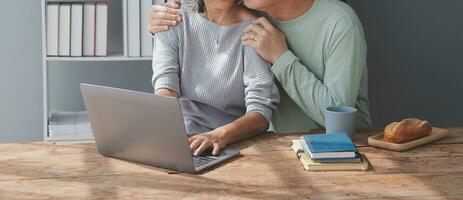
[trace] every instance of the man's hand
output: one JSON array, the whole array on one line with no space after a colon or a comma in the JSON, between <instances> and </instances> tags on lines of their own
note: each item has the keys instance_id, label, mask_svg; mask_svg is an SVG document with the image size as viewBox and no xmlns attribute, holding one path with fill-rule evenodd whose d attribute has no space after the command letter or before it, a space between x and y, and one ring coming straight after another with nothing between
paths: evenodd
<instances>
[{"instance_id":1,"label":"man's hand","mask_svg":"<svg viewBox=\"0 0 463 200\"><path fill-rule=\"evenodd\" d=\"M223 140L221 136L221 131L220 133L217 129L212 131L204 133L191 136L188 139L189 144L194 156L198 156L204 151L208 148L212 147L213 148L212 153L214 156L218 156L220 152L221 149L225 147L226 143Z\"/></svg>"},{"instance_id":2,"label":"man's hand","mask_svg":"<svg viewBox=\"0 0 463 200\"><path fill-rule=\"evenodd\" d=\"M149 31L152 33L162 32L168 30L170 26L176 26L181 20L180 12L179 8L179 4L178 0L168 0L168 2L163 5L153 5L151 9L150 14Z\"/></svg>"},{"instance_id":3,"label":"man's hand","mask_svg":"<svg viewBox=\"0 0 463 200\"><path fill-rule=\"evenodd\" d=\"M265 17L261 17L255 21L244 30L245 34L241 37L243 44L251 47L255 49L259 53L262 58L268 62L273 64L281 55L285 53L288 49L285 36L282 32L271 24Z\"/></svg>"}]
</instances>

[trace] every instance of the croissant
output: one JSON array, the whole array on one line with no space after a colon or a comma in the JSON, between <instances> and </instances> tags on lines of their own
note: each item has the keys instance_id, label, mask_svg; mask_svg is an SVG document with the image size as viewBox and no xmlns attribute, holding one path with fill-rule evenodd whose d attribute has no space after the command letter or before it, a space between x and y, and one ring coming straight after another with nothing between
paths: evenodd
<instances>
[{"instance_id":1,"label":"croissant","mask_svg":"<svg viewBox=\"0 0 463 200\"><path fill-rule=\"evenodd\" d=\"M432 131L432 127L428 121L418 119L414 118L403 119L401 122L394 122L386 126L384 133L384 141L395 143L402 143L414 140L423 137L428 136Z\"/></svg>"}]
</instances>

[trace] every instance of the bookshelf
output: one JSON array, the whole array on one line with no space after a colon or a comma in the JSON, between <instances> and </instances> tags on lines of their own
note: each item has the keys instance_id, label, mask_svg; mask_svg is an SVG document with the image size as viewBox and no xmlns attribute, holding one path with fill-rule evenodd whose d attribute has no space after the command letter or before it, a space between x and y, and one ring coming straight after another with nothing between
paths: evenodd
<instances>
[{"instance_id":1,"label":"bookshelf","mask_svg":"<svg viewBox=\"0 0 463 200\"><path fill-rule=\"evenodd\" d=\"M98 62L106 63L110 62L107 67L111 67L114 62L146 62L148 65L152 58L150 57L128 57L128 50L127 17L127 5L129 0L108 0L109 11L108 11L111 17L112 12L120 12L116 15L121 16L122 20L116 20L117 26L122 28L122 37L110 39L111 30L108 23L108 55L104 57L63 57L47 56L47 23L47 4L50 2L63 2L72 3L77 2L81 3L88 2L99 2L99 0L41 0L42 49L42 64L43 84L42 82L43 94L43 140L48 141L49 130L48 128L50 112L55 109L50 107L50 101L53 97L49 95L50 84L57 84L49 81L49 75L50 65L56 65L57 63L61 66L71 65L75 66L76 65L84 67L89 65L89 61L93 63ZM129 70L138 70L136 66ZM114 4L117 9L110 9ZM109 20L115 22L114 18ZM59 94L63 96L67 94ZM111 45L114 48L110 48Z\"/></svg>"}]
</instances>

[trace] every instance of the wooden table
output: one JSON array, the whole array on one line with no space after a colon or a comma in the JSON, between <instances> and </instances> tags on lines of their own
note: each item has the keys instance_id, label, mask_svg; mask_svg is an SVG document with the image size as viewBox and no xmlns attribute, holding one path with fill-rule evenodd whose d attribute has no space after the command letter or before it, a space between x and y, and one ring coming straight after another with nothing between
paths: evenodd
<instances>
[{"instance_id":1,"label":"wooden table","mask_svg":"<svg viewBox=\"0 0 463 200\"><path fill-rule=\"evenodd\" d=\"M451 128L449 137L435 143L400 153L368 147L366 137L379 131L361 131L354 140L361 152L365 153L372 165L372 169L365 172L308 172L303 170L301 165L290 148L291 140L302 134L264 134L248 140L234 146L241 149L242 156L199 175L175 174L157 168L139 165L120 160L102 157L97 152L94 144L55 145L48 143L36 143L4 144L0 145L0 199L173 199L343 199L367 199L374 198L411 199L434 199L463 198L463 128Z\"/></svg>"}]
</instances>

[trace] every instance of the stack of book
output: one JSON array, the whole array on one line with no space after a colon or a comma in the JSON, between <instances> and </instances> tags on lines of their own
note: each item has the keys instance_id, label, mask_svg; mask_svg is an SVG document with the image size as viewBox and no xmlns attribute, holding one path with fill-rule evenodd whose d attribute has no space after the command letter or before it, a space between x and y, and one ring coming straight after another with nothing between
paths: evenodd
<instances>
[{"instance_id":1,"label":"stack of book","mask_svg":"<svg viewBox=\"0 0 463 200\"><path fill-rule=\"evenodd\" d=\"M82 141L93 140L93 135L90 123L87 112L84 111L80 112L52 112L49 119L49 123L48 127L49 131L49 135L48 140L51 141Z\"/></svg>"},{"instance_id":2,"label":"stack of book","mask_svg":"<svg viewBox=\"0 0 463 200\"><path fill-rule=\"evenodd\" d=\"M152 36L149 32L149 15L152 4L160 4L164 2L163 0L127 0L127 21L128 55L130 57L152 57L153 51L153 40Z\"/></svg>"},{"instance_id":3,"label":"stack of book","mask_svg":"<svg viewBox=\"0 0 463 200\"><path fill-rule=\"evenodd\" d=\"M64 56L62 57L73 56L77 57L86 56L107 56L107 38L108 16L108 5L106 1L90 2L74 2L66 1L62 2L50 0L47 4L46 13L47 22L46 23L47 56Z\"/></svg>"},{"instance_id":4,"label":"stack of book","mask_svg":"<svg viewBox=\"0 0 463 200\"><path fill-rule=\"evenodd\" d=\"M348 137L346 133L332 133L328 134L303 135L299 140L292 140L293 144L292 147L295 152L302 163L305 170L315 171L348 170L358 170L362 171L368 169L368 163L365 158L365 156L359 153L349 137Z\"/></svg>"}]
</instances>

